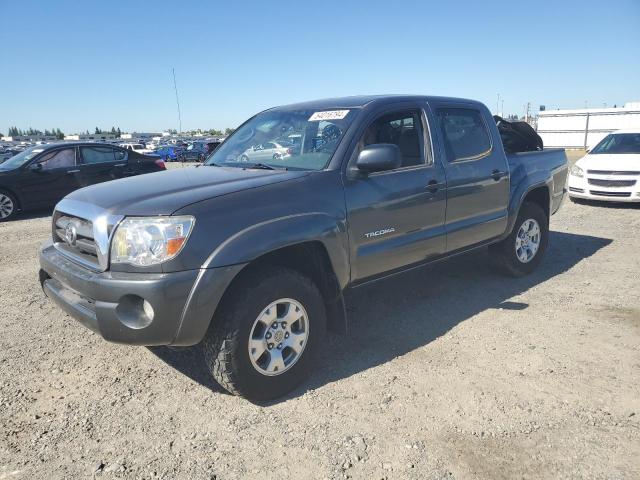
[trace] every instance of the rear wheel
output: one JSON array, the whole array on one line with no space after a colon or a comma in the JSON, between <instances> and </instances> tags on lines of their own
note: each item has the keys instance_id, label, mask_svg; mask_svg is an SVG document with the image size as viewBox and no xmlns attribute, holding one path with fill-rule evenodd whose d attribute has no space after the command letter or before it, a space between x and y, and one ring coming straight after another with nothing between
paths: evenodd
<instances>
[{"instance_id":1,"label":"rear wheel","mask_svg":"<svg viewBox=\"0 0 640 480\"><path fill-rule=\"evenodd\" d=\"M17 203L14 197L9 193L5 191L0 190L0 222L9 220L14 218L17 212Z\"/></svg>"},{"instance_id":2,"label":"rear wheel","mask_svg":"<svg viewBox=\"0 0 640 480\"><path fill-rule=\"evenodd\" d=\"M293 270L279 267L268 267L269 271L262 270L248 275L237 283L224 299L203 342L205 358L210 371L218 383L231 393L256 401L270 400L284 395L292 390L308 377L315 356L323 340L326 324L324 305L320 292L313 281Z\"/></svg>"},{"instance_id":3,"label":"rear wheel","mask_svg":"<svg viewBox=\"0 0 640 480\"><path fill-rule=\"evenodd\" d=\"M522 205L512 232L507 238L490 248L497 265L504 273L518 277L531 273L540 263L548 244L548 218L540 206L534 203L527 202Z\"/></svg>"}]
</instances>

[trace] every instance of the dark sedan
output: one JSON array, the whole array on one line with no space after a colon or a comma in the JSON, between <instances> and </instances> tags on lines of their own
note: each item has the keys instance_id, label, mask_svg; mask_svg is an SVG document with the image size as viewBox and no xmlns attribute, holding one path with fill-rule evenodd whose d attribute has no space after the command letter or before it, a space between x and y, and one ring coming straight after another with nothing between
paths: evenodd
<instances>
[{"instance_id":1,"label":"dark sedan","mask_svg":"<svg viewBox=\"0 0 640 480\"><path fill-rule=\"evenodd\" d=\"M13 218L17 212L42 208L50 208L69 193L85 186L125 177L164 170L165 166L161 159L144 155L112 145L93 143L59 143L31 147L0 164L0 222Z\"/></svg>"},{"instance_id":2,"label":"dark sedan","mask_svg":"<svg viewBox=\"0 0 640 480\"><path fill-rule=\"evenodd\" d=\"M202 162L219 146L221 142L217 141L212 141L206 142L196 141L189 145L186 150L182 153L180 157L181 161L186 162Z\"/></svg>"}]
</instances>

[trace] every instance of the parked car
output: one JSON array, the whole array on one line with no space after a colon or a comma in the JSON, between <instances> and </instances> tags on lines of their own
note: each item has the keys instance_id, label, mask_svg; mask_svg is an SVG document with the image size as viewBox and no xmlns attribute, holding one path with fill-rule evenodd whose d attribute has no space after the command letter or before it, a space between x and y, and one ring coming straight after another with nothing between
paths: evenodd
<instances>
[{"instance_id":1,"label":"parked car","mask_svg":"<svg viewBox=\"0 0 640 480\"><path fill-rule=\"evenodd\" d=\"M621 202L640 202L640 130L622 130L614 132L608 135L571 167L569 179L569 194L572 199L580 199Z\"/></svg>"},{"instance_id":2,"label":"parked car","mask_svg":"<svg viewBox=\"0 0 640 480\"><path fill-rule=\"evenodd\" d=\"M227 390L254 400L274 399L290 391L311 373L314 355L323 349L325 330L345 331L348 325L344 297L348 289L464 252L490 245L493 261L508 274L519 276L532 272L541 262L549 240L549 217L558 210L566 192L567 162L563 149L506 155L490 111L480 102L450 98L413 96L377 96L324 100L266 110L240 126L200 168L171 170L154 176L153 183L144 178L130 178L73 192L57 205L52 221L53 236L40 251L40 279L45 293L70 315L109 341L140 345L201 346L209 372ZM269 142L293 131L304 134L297 155L253 163L238 160L251 145ZM322 146L313 146L317 137L323 138Z\"/></svg>"},{"instance_id":3,"label":"parked car","mask_svg":"<svg viewBox=\"0 0 640 480\"><path fill-rule=\"evenodd\" d=\"M174 161L178 161L183 151L183 149L179 147L172 145L162 145L155 149L153 154L160 156L164 161L169 162Z\"/></svg>"},{"instance_id":4,"label":"parked car","mask_svg":"<svg viewBox=\"0 0 640 480\"><path fill-rule=\"evenodd\" d=\"M0 149L0 164L17 154L21 152L23 150L12 148L2 148L4 149Z\"/></svg>"},{"instance_id":5,"label":"parked car","mask_svg":"<svg viewBox=\"0 0 640 480\"><path fill-rule=\"evenodd\" d=\"M31 147L0 164L0 222L12 219L18 212L32 209L52 207L66 195L82 187L115 179L164 170L164 162L157 158L153 158L112 145L91 143L58 143Z\"/></svg>"},{"instance_id":6,"label":"parked car","mask_svg":"<svg viewBox=\"0 0 640 480\"><path fill-rule=\"evenodd\" d=\"M187 148L181 153L180 160L184 162L203 162L220 144L220 142L204 142L196 141L189 144Z\"/></svg>"},{"instance_id":7,"label":"parked car","mask_svg":"<svg viewBox=\"0 0 640 480\"><path fill-rule=\"evenodd\" d=\"M154 150L147 147L145 144L141 143L123 143L119 146L128 150L132 150L137 152L138 153L143 154L147 154L154 153Z\"/></svg>"},{"instance_id":8,"label":"parked car","mask_svg":"<svg viewBox=\"0 0 640 480\"><path fill-rule=\"evenodd\" d=\"M271 160L278 160L290 157L294 154L295 146L293 143L282 141L274 141L255 144L243 152L240 157L240 161L245 162L261 162Z\"/></svg>"}]
</instances>

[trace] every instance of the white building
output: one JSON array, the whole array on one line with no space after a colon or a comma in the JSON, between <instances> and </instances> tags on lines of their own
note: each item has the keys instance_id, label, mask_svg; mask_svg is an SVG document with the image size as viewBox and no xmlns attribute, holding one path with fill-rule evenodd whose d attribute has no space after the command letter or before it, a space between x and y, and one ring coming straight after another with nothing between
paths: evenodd
<instances>
[{"instance_id":1,"label":"white building","mask_svg":"<svg viewBox=\"0 0 640 480\"><path fill-rule=\"evenodd\" d=\"M538 112L538 119L537 132L542 138L545 147L577 148L576 149L589 148L594 146L609 133L616 130L640 128L640 102L628 102L621 108L593 108L566 110L551 110Z\"/></svg>"},{"instance_id":2,"label":"white building","mask_svg":"<svg viewBox=\"0 0 640 480\"><path fill-rule=\"evenodd\" d=\"M109 133L104 132L99 134L79 134L65 135L64 139L72 141L79 141L100 140L112 140L116 138L116 135Z\"/></svg>"},{"instance_id":3,"label":"white building","mask_svg":"<svg viewBox=\"0 0 640 480\"><path fill-rule=\"evenodd\" d=\"M19 136L6 136L0 137L4 142L54 142L57 140L57 136L44 135L23 135Z\"/></svg>"},{"instance_id":4,"label":"white building","mask_svg":"<svg viewBox=\"0 0 640 480\"><path fill-rule=\"evenodd\" d=\"M151 139L154 137L162 137L164 133L156 132L133 132L131 133L122 133L121 136L122 139Z\"/></svg>"}]
</instances>

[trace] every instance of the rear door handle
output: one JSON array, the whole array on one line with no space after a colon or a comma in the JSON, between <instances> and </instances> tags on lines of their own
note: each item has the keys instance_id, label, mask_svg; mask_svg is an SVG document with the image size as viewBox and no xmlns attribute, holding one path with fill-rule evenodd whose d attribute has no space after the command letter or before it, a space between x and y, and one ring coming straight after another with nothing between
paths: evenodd
<instances>
[{"instance_id":1,"label":"rear door handle","mask_svg":"<svg viewBox=\"0 0 640 480\"><path fill-rule=\"evenodd\" d=\"M69 170L65 173L70 174L81 172L80 171L80 169L72 169L74 170Z\"/></svg>"},{"instance_id":2,"label":"rear door handle","mask_svg":"<svg viewBox=\"0 0 640 480\"><path fill-rule=\"evenodd\" d=\"M437 180L430 180L427 184L427 190L431 193L435 193L437 192L439 188L439 184Z\"/></svg>"},{"instance_id":3,"label":"rear door handle","mask_svg":"<svg viewBox=\"0 0 640 480\"><path fill-rule=\"evenodd\" d=\"M496 181L500 180L505 174L505 172L503 172L497 169L496 169L492 171L492 178Z\"/></svg>"},{"instance_id":4,"label":"rear door handle","mask_svg":"<svg viewBox=\"0 0 640 480\"><path fill-rule=\"evenodd\" d=\"M117 164L113 166L117 167L124 167L128 164L123 163L121 164Z\"/></svg>"}]
</instances>

